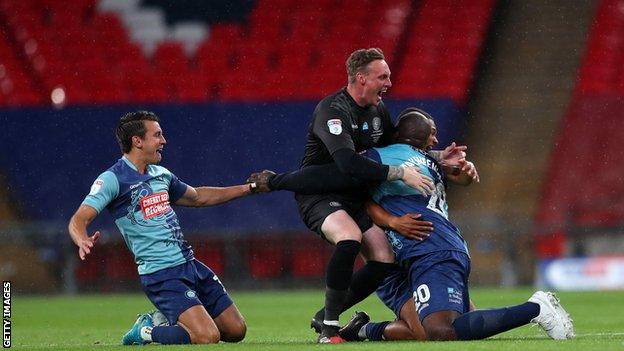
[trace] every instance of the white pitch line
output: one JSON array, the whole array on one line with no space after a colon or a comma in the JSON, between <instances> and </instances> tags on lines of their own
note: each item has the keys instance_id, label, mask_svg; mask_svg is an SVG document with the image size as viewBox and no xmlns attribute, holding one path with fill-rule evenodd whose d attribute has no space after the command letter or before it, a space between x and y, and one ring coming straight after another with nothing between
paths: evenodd
<instances>
[{"instance_id":1,"label":"white pitch line","mask_svg":"<svg viewBox=\"0 0 624 351\"><path fill-rule=\"evenodd\" d=\"M624 332L616 332L614 333L593 333L579 334L575 335L578 337L582 337L601 336L624 336Z\"/></svg>"}]
</instances>

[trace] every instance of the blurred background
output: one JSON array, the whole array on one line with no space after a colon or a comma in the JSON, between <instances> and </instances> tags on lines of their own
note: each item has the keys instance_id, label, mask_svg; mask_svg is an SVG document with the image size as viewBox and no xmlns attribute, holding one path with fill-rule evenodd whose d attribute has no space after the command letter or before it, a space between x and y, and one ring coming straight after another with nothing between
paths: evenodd
<instances>
[{"instance_id":1,"label":"blurred background","mask_svg":"<svg viewBox=\"0 0 624 351\"><path fill-rule=\"evenodd\" d=\"M469 157L480 169L481 183L468 188L449 188L450 215L467 239L473 260L471 282L475 285L506 286L535 285L561 289L624 289L624 185L621 143L624 135L624 0L497 1L493 0L258 0L212 1L190 0L0 0L0 278L13 281L13 290L28 293L108 291L139 291L135 262L108 214L102 214L90 228L104 231L94 253L82 263L66 231L67 222L88 191L95 177L121 157L113 132L121 114L143 108L158 113L167 141L162 164L189 184L223 186L242 183L253 170L295 170L304 152L306 129L317 101L346 85L345 59L356 48L378 47L383 50L392 71L393 86L384 101L394 115L407 106L423 107L436 118L442 147L455 140L469 146ZM291 192L257 195L216 208L176 209L186 236L192 243L197 257L212 267L228 287L240 289L322 287L325 265L332 248L301 224Z\"/></svg>"}]
</instances>

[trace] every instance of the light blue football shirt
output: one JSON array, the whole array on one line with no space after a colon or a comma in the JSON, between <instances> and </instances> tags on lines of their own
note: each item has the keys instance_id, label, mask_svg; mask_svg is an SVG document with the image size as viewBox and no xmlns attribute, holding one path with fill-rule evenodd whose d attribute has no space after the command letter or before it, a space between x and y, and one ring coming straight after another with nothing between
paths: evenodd
<instances>
[{"instance_id":1,"label":"light blue football shirt","mask_svg":"<svg viewBox=\"0 0 624 351\"><path fill-rule=\"evenodd\" d=\"M175 202L183 196L188 186L167 169L157 165L148 165L145 174L140 174L132 163L123 156L110 168L98 176L82 204L92 207L99 213L105 208L111 213L128 247L134 255L139 274L147 274L178 265L194 259L192 248L184 238L177 216L170 204Z\"/></svg>"}]
</instances>

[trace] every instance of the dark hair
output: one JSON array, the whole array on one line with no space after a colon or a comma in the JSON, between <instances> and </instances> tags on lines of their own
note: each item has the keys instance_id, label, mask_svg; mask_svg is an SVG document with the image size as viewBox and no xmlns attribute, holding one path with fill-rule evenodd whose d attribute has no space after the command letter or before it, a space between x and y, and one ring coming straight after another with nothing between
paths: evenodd
<instances>
[{"instance_id":1,"label":"dark hair","mask_svg":"<svg viewBox=\"0 0 624 351\"><path fill-rule=\"evenodd\" d=\"M398 142L408 144L421 149L424 147L428 140L432 130L431 125L426 121L434 119L426 112L417 108L411 107L404 110L399 114L396 127L395 141Z\"/></svg>"},{"instance_id":2,"label":"dark hair","mask_svg":"<svg viewBox=\"0 0 624 351\"><path fill-rule=\"evenodd\" d=\"M155 113L147 111L138 111L134 112L130 112L121 117L116 130L116 137L123 154L130 152L132 147L132 136L138 136L143 139L146 133L146 129L143 121L152 121L159 122L159 118Z\"/></svg>"},{"instance_id":3,"label":"dark hair","mask_svg":"<svg viewBox=\"0 0 624 351\"><path fill-rule=\"evenodd\" d=\"M384 54L381 49L377 48L371 48L367 49L360 49L353 52L348 58L346 62L346 67L348 78L349 85L355 81L355 77L358 72L366 72L368 64L376 60L385 60Z\"/></svg>"}]
</instances>

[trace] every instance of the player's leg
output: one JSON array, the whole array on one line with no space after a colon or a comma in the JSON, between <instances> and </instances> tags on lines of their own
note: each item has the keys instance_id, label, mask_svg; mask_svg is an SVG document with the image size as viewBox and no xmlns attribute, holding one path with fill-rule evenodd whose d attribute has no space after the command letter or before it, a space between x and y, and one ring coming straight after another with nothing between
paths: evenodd
<instances>
[{"instance_id":1,"label":"player's leg","mask_svg":"<svg viewBox=\"0 0 624 351\"><path fill-rule=\"evenodd\" d=\"M366 262L365 265L353 274L344 304L341 310L343 312L362 301L369 296L376 290L387 275L398 267L394 262L394 254L387 239L383 230L372 223L366 212L358 211L353 216L363 234L361 253ZM324 318L324 308L320 308L314 316L312 322L312 327L318 332L320 332L319 327L321 322Z\"/></svg>"},{"instance_id":2,"label":"player's leg","mask_svg":"<svg viewBox=\"0 0 624 351\"><path fill-rule=\"evenodd\" d=\"M394 311L398 318L394 321L376 322L369 322L368 316L363 312L357 312L345 326L340 331L341 336L347 340L351 341L368 339L374 341L389 340L426 340L426 336L418 316L412 294L412 290L407 280L407 273L403 270L398 270L389 275L377 291L377 295L387 307Z\"/></svg>"},{"instance_id":3,"label":"player's leg","mask_svg":"<svg viewBox=\"0 0 624 351\"><path fill-rule=\"evenodd\" d=\"M385 340L426 340L426 335L423 327L419 319L413 298L406 301L401 309L399 319L389 324L384 331L384 336Z\"/></svg>"},{"instance_id":4,"label":"player's leg","mask_svg":"<svg viewBox=\"0 0 624 351\"><path fill-rule=\"evenodd\" d=\"M221 334L221 340L227 342L238 342L243 340L246 334L247 329L245 321L242 315L235 304L232 304L217 317L214 320Z\"/></svg>"},{"instance_id":5,"label":"player's leg","mask_svg":"<svg viewBox=\"0 0 624 351\"><path fill-rule=\"evenodd\" d=\"M394 262L394 254L383 230L379 227L371 223L370 218L364 213L360 213L356 220L360 228L364 228L361 253L366 262L364 266L354 273L348 291L342 310L343 312L370 296L380 285L387 276L394 270L399 268ZM370 228L366 229L367 225Z\"/></svg>"},{"instance_id":6,"label":"player's leg","mask_svg":"<svg viewBox=\"0 0 624 351\"><path fill-rule=\"evenodd\" d=\"M470 302L468 292L467 282L469 271L469 259L466 254L453 251L438 251L419 257L411 262L410 268L409 281L416 310L423 327L427 340L445 341L459 339L453 324L454 320L463 313L468 312L470 308Z\"/></svg>"},{"instance_id":7,"label":"player's leg","mask_svg":"<svg viewBox=\"0 0 624 351\"><path fill-rule=\"evenodd\" d=\"M336 342L341 341L337 334L339 327L339 316L342 311L352 277L354 264L356 258L360 250L362 233L356 223L345 210L339 210L328 215L321 226L321 231L326 239L335 245L335 249L328 263L326 277L325 313L319 342L323 343Z\"/></svg>"},{"instance_id":8,"label":"player's leg","mask_svg":"<svg viewBox=\"0 0 624 351\"><path fill-rule=\"evenodd\" d=\"M575 337L572 321L554 294L547 292L538 291L525 303L513 306L493 309L477 310L461 315L453 322L453 326L459 339L465 340L482 339L528 324L532 322L539 324L550 337L557 340L570 339Z\"/></svg>"},{"instance_id":9,"label":"player's leg","mask_svg":"<svg viewBox=\"0 0 624 351\"><path fill-rule=\"evenodd\" d=\"M341 312L353 271L354 262L360 250L362 233L358 226L351 216L350 212L353 205L350 197L337 194L307 195L295 194L301 216L308 228L319 234L322 238L335 245L335 249L327 265L325 307L323 323L320 323L321 334L318 342L339 342L343 340L337 336L339 325L338 318Z\"/></svg>"},{"instance_id":10,"label":"player's leg","mask_svg":"<svg viewBox=\"0 0 624 351\"><path fill-rule=\"evenodd\" d=\"M170 325L156 326L146 325L146 321L152 321L151 315L146 314L140 317L143 322L138 335L133 332L137 324L124 336L123 343L128 344L152 342L157 342L163 344L187 344L193 342L190 333L195 325L193 321L200 320L199 324L214 324L211 319L203 320L201 315L208 315L194 291L194 289L186 283L194 280L194 268L190 261L181 265L161 270L151 274L141 275L141 285L148 298L161 313L165 315ZM181 316L186 322L184 326L177 324Z\"/></svg>"},{"instance_id":11,"label":"player's leg","mask_svg":"<svg viewBox=\"0 0 624 351\"><path fill-rule=\"evenodd\" d=\"M178 317L178 325L184 328L189 334L191 343L196 344L205 344L218 343L220 340L220 332L211 316L207 312L203 305L199 304L187 309ZM154 332L160 332L156 326L152 331L152 336L155 342L164 343L157 340L158 338Z\"/></svg>"},{"instance_id":12,"label":"player's leg","mask_svg":"<svg viewBox=\"0 0 624 351\"><path fill-rule=\"evenodd\" d=\"M197 294L204 307L208 314L213 320L219 333L221 341L230 342L238 342L244 339L247 329L245 321L242 315L226 291L225 288L215 273L202 262L195 260L193 263L195 267L197 280L196 287Z\"/></svg>"}]
</instances>

